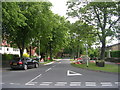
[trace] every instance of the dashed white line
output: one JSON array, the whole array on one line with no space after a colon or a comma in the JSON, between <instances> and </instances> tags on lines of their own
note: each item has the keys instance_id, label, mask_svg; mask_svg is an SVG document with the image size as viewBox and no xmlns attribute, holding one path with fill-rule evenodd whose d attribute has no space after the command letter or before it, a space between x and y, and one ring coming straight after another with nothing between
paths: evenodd
<instances>
[{"instance_id":1,"label":"dashed white line","mask_svg":"<svg viewBox=\"0 0 120 90\"><path fill-rule=\"evenodd\" d=\"M50 68L45 71L46 72L47 72L53 68Z\"/></svg>"},{"instance_id":2,"label":"dashed white line","mask_svg":"<svg viewBox=\"0 0 120 90\"><path fill-rule=\"evenodd\" d=\"M49 86L51 84L39 84L42 86Z\"/></svg>"},{"instance_id":3,"label":"dashed white line","mask_svg":"<svg viewBox=\"0 0 120 90\"><path fill-rule=\"evenodd\" d=\"M49 84L48 83L50 84L54 82L41 82L43 83L47 84L45 83Z\"/></svg>"},{"instance_id":4,"label":"dashed white line","mask_svg":"<svg viewBox=\"0 0 120 90\"><path fill-rule=\"evenodd\" d=\"M26 85L36 85L34 84L38 82L32 82L43 74L41 74L37 76L25 84Z\"/></svg>"},{"instance_id":5,"label":"dashed white line","mask_svg":"<svg viewBox=\"0 0 120 90\"><path fill-rule=\"evenodd\" d=\"M8 84L15 85L20 85L20 83L10 83Z\"/></svg>"},{"instance_id":6,"label":"dashed white line","mask_svg":"<svg viewBox=\"0 0 120 90\"><path fill-rule=\"evenodd\" d=\"M81 86L81 82L70 82L70 86Z\"/></svg>"},{"instance_id":7,"label":"dashed white line","mask_svg":"<svg viewBox=\"0 0 120 90\"><path fill-rule=\"evenodd\" d=\"M67 83L68 82L56 82L55 86L65 86Z\"/></svg>"},{"instance_id":8,"label":"dashed white line","mask_svg":"<svg viewBox=\"0 0 120 90\"><path fill-rule=\"evenodd\" d=\"M4 83L0 83L1 84L6 84Z\"/></svg>"},{"instance_id":9,"label":"dashed white line","mask_svg":"<svg viewBox=\"0 0 120 90\"><path fill-rule=\"evenodd\" d=\"M51 82L43 82L39 85L46 86L48 86L53 83Z\"/></svg>"},{"instance_id":10,"label":"dashed white line","mask_svg":"<svg viewBox=\"0 0 120 90\"><path fill-rule=\"evenodd\" d=\"M86 84L85 82L86 86L96 86L96 82L86 82Z\"/></svg>"},{"instance_id":11,"label":"dashed white line","mask_svg":"<svg viewBox=\"0 0 120 90\"><path fill-rule=\"evenodd\" d=\"M101 82L101 85L104 86L112 86L112 83L110 82Z\"/></svg>"}]
</instances>

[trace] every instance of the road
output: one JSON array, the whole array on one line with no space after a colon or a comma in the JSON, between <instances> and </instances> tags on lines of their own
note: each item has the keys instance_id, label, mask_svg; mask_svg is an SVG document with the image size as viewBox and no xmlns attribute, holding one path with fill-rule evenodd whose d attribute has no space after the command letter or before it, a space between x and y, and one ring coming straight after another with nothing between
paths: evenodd
<instances>
[{"instance_id":1,"label":"road","mask_svg":"<svg viewBox=\"0 0 120 90\"><path fill-rule=\"evenodd\" d=\"M74 67L70 65L70 60L68 59L62 59L52 64L44 66L40 66L39 68L35 69L29 69L25 71L23 70L11 70L9 69L5 71L3 71L2 76L2 88L117 88L118 86L118 76L117 74L107 73L92 71L87 70Z\"/></svg>"}]
</instances>

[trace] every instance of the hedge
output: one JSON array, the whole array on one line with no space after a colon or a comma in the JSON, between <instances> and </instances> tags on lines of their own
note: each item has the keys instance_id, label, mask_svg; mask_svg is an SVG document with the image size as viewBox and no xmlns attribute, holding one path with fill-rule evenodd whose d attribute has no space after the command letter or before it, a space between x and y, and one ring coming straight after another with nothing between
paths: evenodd
<instances>
[{"instance_id":1,"label":"hedge","mask_svg":"<svg viewBox=\"0 0 120 90\"><path fill-rule=\"evenodd\" d=\"M120 51L112 51L110 52L111 56L112 57L120 57Z\"/></svg>"},{"instance_id":2,"label":"hedge","mask_svg":"<svg viewBox=\"0 0 120 90\"><path fill-rule=\"evenodd\" d=\"M111 57L115 57L119 58L120 56L120 51L110 51L110 53ZM105 52L105 57L107 57L108 53L108 51Z\"/></svg>"},{"instance_id":3,"label":"hedge","mask_svg":"<svg viewBox=\"0 0 120 90\"><path fill-rule=\"evenodd\" d=\"M2 56L2 60L12 60L16 57L19 57L19 55L7 54L3 54Z\"/></svg>"}]
</instances>

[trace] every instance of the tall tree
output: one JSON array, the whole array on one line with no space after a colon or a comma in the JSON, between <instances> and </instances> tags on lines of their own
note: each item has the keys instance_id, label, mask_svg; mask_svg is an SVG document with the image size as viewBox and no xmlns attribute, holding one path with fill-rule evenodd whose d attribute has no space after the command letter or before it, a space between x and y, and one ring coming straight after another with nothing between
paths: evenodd
<instances>
[{"instance_id":1,"label":"tall tree","mask_svg":"<svg viewBox=\"0 0 120 90\"><path fill-rule=\"evenodd\" d=\"M116 29L115 28L116 22L117 24L120 19L120 15L119 11L120 9L120 5L119 7L120 2L86 2L86 5L83 6L82 2L68 2L68 15L74 17L79 17L77 18L89 24L94 26L96 28L96 32L94 34L98 36L101 43L102 44L100 58L103 59L104 59L105 55L106 37L110 36L111 37L115 36Z\"/></svg>"},{"instance_id":2,"label":"tall tree","mask_svg":"<svg viewBox=\"0 0 120 90\"><path fill-rule=\"evenodd\" d=\"M35 39L41 29L42 28L38 28L38 26L42 25L41 24L45 22L43 18L41 16L45 15L47 13L44 13L44 9L50 8L48 7L50 6L48 2L38 2L40 3L32 2L3 2L2 12L3 16L3 36L10 41L14 42L13 43L17 45L17 46L20 50L20 56L22 57L24 49L30 45L28 44L31 44ZM40 18L42 22L38 22L39 20Z\"/></svg>"}]
</instances>

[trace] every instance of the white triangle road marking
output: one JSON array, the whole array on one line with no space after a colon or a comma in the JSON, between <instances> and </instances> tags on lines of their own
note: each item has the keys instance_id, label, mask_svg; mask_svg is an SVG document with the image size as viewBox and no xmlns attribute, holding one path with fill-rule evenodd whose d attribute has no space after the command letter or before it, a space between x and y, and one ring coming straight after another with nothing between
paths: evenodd
<instances>
[{"instance_id":1,"label":"white triangle road marking","mask_svg":"<svg viewBox=\"0 0 120 90\"><path fill-rule=\"evenodd\" d=\"M71 76L82 75L82 74L74 72L75 71L68 70L67 72L67 76ZM73 74L70 74L71 73Z\"/></svg>"}]
</instances>

